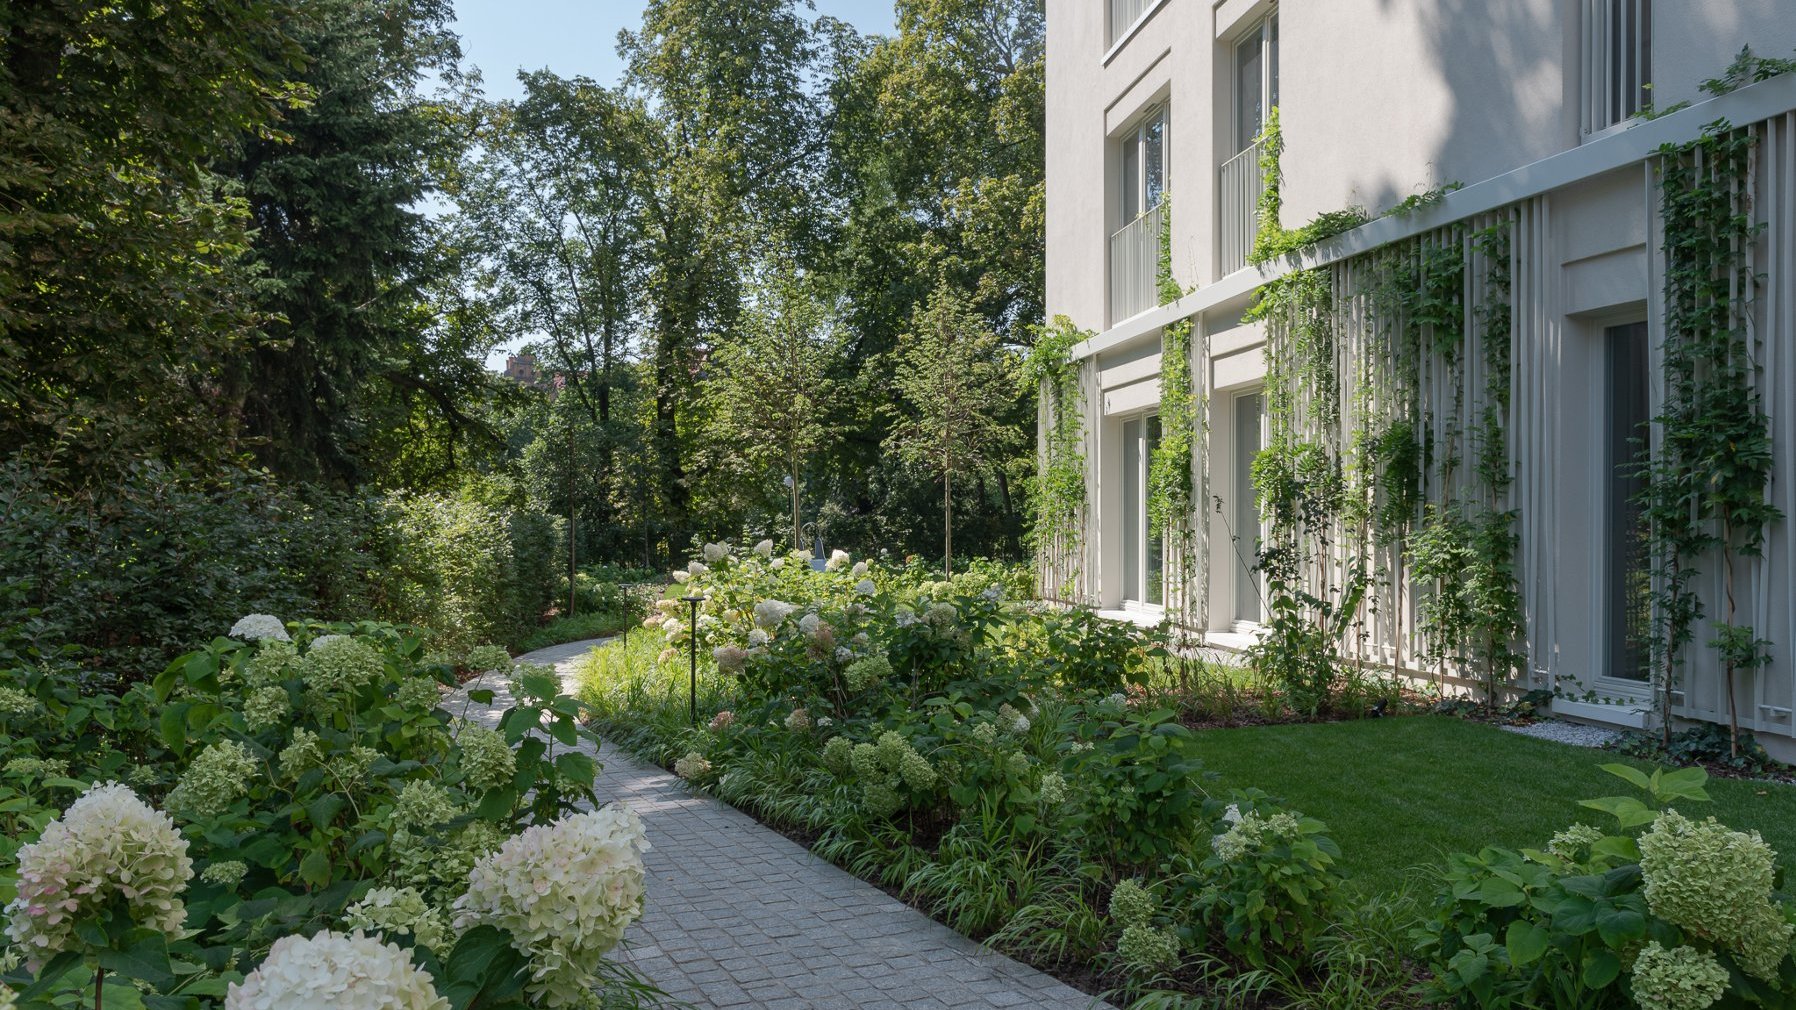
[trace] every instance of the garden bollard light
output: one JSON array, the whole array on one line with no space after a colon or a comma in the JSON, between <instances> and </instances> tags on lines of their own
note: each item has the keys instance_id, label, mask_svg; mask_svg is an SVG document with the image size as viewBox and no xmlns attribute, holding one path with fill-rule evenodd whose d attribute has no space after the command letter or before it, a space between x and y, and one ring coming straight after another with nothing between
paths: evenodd
<instances>
[{"instance_id":1,"label":"garden bollard light","mask_svg":"<svg viewBox=\"0 0 1796 1010\"><path fill-rule=\"evenodd\" d=\"M691 618L688 626L690 654L689 716L691 724L695 726L697 721L696 702L696 682L698 611L699 606L706 598L701 595L689 595L683 598L691 607Z\"/></svg>"}]
</instances>

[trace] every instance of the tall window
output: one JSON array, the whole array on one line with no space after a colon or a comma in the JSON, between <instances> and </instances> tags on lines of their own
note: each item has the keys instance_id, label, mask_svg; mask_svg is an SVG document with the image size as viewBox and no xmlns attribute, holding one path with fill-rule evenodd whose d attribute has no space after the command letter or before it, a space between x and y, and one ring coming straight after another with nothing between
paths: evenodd
<instances>
[{"instance_id":1,"label":"tall window","mask_svg":"<svg viewBox=\"0 0 1796 1010\"><path fill-rule=\"evenodd\" d=\"M1651 413L1648 376L1648 340L1645 322L1610 327L1605 331L1606 393L1604 514L1608 525L1604 539L1606 665L1610 676L1630 680L1648 679L1651 598L1650 541L1638 499L1646 483L1640 469Z\"/></svg>"},{"instance_id":2,"label":"tall window","mask_svg":"<svg viewBox=\"0 0 1796 1010\"><path fill-rule=\"evenodd\" d=\"M1649 103L1651 87L1652 21L1651 0L1583 0L1583 94L1582 127L1585 134L1599 132L1638 114Z\"/></svg>"},{"instance_id":3,"label":"tall window","mask_svg":"<svg viewBox=\"0 0 1796 1010\"><path fill-rule=\"evenodd\" d=\"M1263 428L1264 400L1261 392L1239 394L1234 400L1234 445L1233 488L1234 504L1229 516L1235 538L1236 591L1235 620L1256 623L1263 620L1258 573L1253 570L1260 544L1262 523L1252 479L1252 463L1264 447Z\"/></svg>"},{"instance_id":4,"label":"tall window","mask_svg":"<svg viewBox=\"0 0 1796 1010\"><path fill-rule=\"evenodd\" d=\"M1167 111L1164 105L1147 114L1135 129L1124 136L1122 143L1121 189L1122 193L1121 222L1126 224L1159 206L1166 189L1166 151Z\"/></svg>"},{"instance_id":5,"label":"tall window","mask_svg":"<svg viewBox=\"0 0 1796 1010\"><path fill-rule=\"evenodd\" d=\"M1124 422L1124 519L1123 596L1126 601L1156 605L1164 605L1164 537L1153 536L1147 510L1148 471L1153 453L1161 438L1160 419L1156 414Z\"/></svg>"},{"instance_id":6,"label":"tall window","mask_svg":"<svg viewBox=\"0 0 1796 1010\"><path fill-rule=\"evenodd\" d=\"M1237 44L1235 56L1236 128L1236 151L1246 150L1260 134L1270 109L1278 104L1279 45L1278 32L1278 17L1275 12L1254 28Z\"/></svg>"}]
</instances>

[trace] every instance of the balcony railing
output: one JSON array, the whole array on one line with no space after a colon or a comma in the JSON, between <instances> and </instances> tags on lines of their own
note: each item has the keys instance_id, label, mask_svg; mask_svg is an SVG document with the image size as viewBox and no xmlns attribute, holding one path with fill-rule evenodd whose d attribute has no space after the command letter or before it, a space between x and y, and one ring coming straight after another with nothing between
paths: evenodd
<instances>
[{"instance_id":1,"label":"balcony railing","mask_svg":"<svg viewBox=\"0 0 1796 1010\"><path fill-rule=\"evenodd\" d=\"M1110 0L1110 14L1108 44L1113 46L1143 14L1155 0Z\"/></svg>"},{"instance_id":2,"label":"balcony railing","mask_svg":"<svg viewBox=\"0 0 1796 1010\"><path fill-rule=\"evenodd\" d=\"M1110 242L1111 325L1158 305L1158 278L1165 203L1163 202L1112 234Z\"/></svg>"},{"instance_id":3,"label":"balcony railing","mask_svg":"<svg viewBox=\"0 0 1796 1010\"><path fill-rule=\"evenodd\" d=\"M1260 167L1260 143L1256 142L1223 164L1220 170L1220 216L1219 225L1221 274L1226 275L1246 266L1255 240L1258 207L1263 187L1263 177Z\"/></svg>"}]
</instances>

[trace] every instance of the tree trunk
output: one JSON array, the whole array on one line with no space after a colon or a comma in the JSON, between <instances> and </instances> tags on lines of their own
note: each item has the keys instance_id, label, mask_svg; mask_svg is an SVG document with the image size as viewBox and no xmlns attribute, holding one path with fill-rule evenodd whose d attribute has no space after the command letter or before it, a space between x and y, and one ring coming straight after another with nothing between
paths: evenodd
<instances>
[{"instance_id":1,"label":"tree trunk","mask_svg":"<svg viewBox=\"0 0 1796 1010\"><path fill-rule=\"evenodd\" d=\"M793 546L795 550L803 550L802 535L801 508L800 486L798 468L794 466L789 475L791 479L791 510Z\"/></svg>"},{"instance_id":2,"label":"tree trunk","mask_svg":"<svg viewBox=\"0 0 1796 1010\"><path fill-rule=\"evenodd\" d=\"M944 572L947 577L952 577L952 470L944 470Z\"/></svg>"}]
</instances>

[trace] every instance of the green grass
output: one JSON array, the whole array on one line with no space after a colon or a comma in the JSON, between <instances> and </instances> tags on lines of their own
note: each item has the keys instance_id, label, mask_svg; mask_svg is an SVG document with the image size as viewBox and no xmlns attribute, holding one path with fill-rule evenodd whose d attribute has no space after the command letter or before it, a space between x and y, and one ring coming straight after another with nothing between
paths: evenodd
<instances>
[{"instance_id":1,"label":"green grass","mask_svg":"<svg viewBox=\"0 0 1796 1010\"><path fill-rule=\"evenodd\" d=\"M521 653L591 638L609 637L620 634L635 625L640 617L629 613L595 612L556 619L512 643L513 652Z\"/></svg>"},{"instance_id":2,"label":"green grass","mask_svg":"<svg viewBox=\"0 0 1796 1010\"><path fill-rule=\"evenodd\" d=\"M1598 766L1624 760L1613 754L1525 737L1486 725L1440 716L1419 716L1350 722L1209 730L1198 734L1201 755L1222 789L1257 787L1326 822L1342 848L1344 872L1371 892L1394 892L1419 879L1427 886L1424 867L1439 865L1446 851L1474 851L1486 845L1543 848L1550 836L1577 819L1608 829L1614 823L1604 814L1577 806L1582 799L1635 793L1632 787ZM1713 816L1735 829L1757 829L1775 850L1791 879L1796 881L1796 788L1741 780L1711 780L1707 788L1714 803L1685 805L1688 816Z\"/></svg>"}]
</instances>

